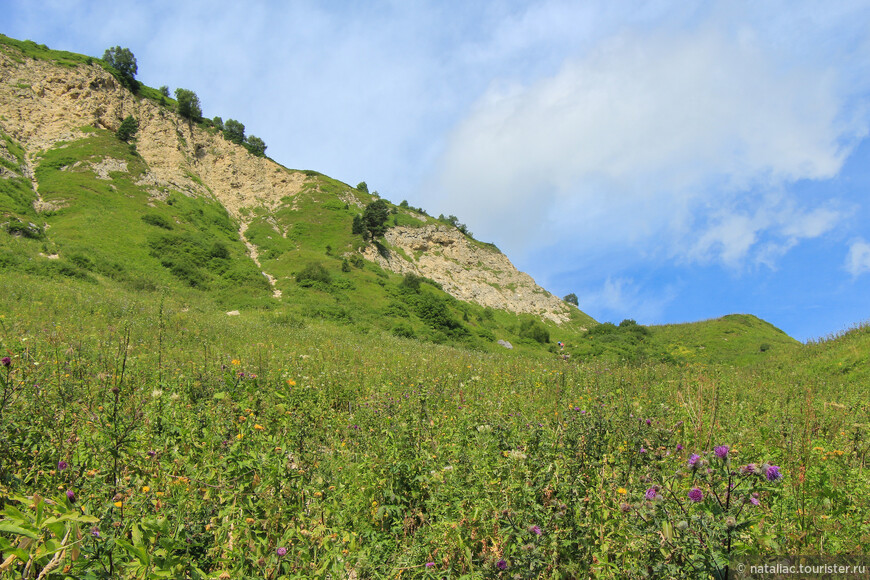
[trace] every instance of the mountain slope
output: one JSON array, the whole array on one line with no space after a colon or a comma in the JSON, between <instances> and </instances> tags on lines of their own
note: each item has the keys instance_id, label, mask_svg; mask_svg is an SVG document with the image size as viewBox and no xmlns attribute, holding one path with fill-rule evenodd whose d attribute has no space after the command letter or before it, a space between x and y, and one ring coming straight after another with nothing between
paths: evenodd
<instances>
[{"instance_id":1,"label":"mountain slope","mask_svg":"<svg viewBox=\"0 0 870 580\"><path fill-rule=\"evenodd\" d=\"M569 335L595 321L537 286L529 276L519 273L495 247L475 241L452 226L412 208L391 205L388 237L373 244L350 232L353 219L376 197L313 171L290 170L225 139L210 121L191 122L174 113L175 102L144 86L134 96L100 61L1 37L0 50L0 213L6 234L0 244L0 263L6 269L41 276L77 278L96 284L122 284L135 291L195 289L194 296L231 311L251 307L281 311L287 316L319 318L441 342L456 341L479 347L502 339L540 349L540 342L522 337L519 315L532 316L550 325L561 322ZM451 252L443 252L443 245L408 251L404 239L418 234L450 240ZM114 134L128 115L139 122L133 145L127 145Z\"/></svg>"},{"instance_id":2,"label":"mountain slope","mask_svg":"<svg viewBox=\"0 0 870 580\"><path fill-rule=\"evenodd\" d=\"M176 103L147 86L132 94L103 61L0 36L0 224L7 233L0 236L0 267L27 275L81 280L98 287L116 283L132 291L183 293L191 301L213 301L215 307L233 311L254 308L295 324L306 319L324 319L366 332L376 329L407 337L493 349L500 339L525 350L548 350L577 357L604 356L620 360L720 360L749 362L765 356L763 346L791 341L771 325L741 325L736 331L752 339L730 341L731 326L678 325L651 331L637 325L598 325L592 318L547 292L515 267L495 246L475 240L448 220L434 218L419 209L387 202L390 214L386 234L374 243L352 233L352 221L377 197L314 171L291 170L227 140L210 120L189 121L176 114ZM114 135L127 116L139 122L133 145L126 144Z\"/></svg>"}]
</instances>

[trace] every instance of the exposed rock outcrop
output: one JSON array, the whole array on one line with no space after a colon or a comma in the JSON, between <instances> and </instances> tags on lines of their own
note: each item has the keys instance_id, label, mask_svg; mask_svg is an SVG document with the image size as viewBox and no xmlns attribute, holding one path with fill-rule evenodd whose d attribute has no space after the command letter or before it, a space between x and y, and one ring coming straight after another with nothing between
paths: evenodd
<instances>
[{"instance_id":1,"label":"exposed rock outcrop","mask_svg":"<svg viewBox=\"0 0 870 580\"><path fill-rule=\"evenodd\" d=\"M517 270L506 256L492 246L471 240L454 227L429 225L422 227L392 227L385 234L389 252L381 254L374 245L364 249L364 256L389 270L400 273L412 273L429 278L441 284L444 290L459 299L486 306L545 317L560 323L569 320L570 307L535 283L531 276Z\"/></svg>"}]
</instances>

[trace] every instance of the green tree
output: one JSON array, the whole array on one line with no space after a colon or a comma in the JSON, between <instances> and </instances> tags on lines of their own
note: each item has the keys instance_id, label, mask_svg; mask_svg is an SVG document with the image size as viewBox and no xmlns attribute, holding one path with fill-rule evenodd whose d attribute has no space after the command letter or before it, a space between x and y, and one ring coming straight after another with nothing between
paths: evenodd
<instances>
[{"instance_id":1,"label":"green tree","mask_svg":"<svg viewBox=\"0 0 870 580\"><path fill-rule=\"evenodd\" d=\"M191 120L200 120L202 113L199 99L195 92L185 89L179 88L175 90L175 95L178 105L177 111L179 115Z\"/></svg>"},{"instance_id":2,"label":"green tree","mask_svg":"<svg viewBox=\"0 0 870 580\"><path fill-rule=\"evenodd\" d=\"M164 85L159 88L159 90L160 94L165 97L170 97L170 94L169 87L165 85Z\"/></svg>"},{"instance_id":3,"label":"green tree","mask_svg":"<svg viewBox=\"0 0 870 580\"><path fill-rule=\"evenodd\" d=\"M138 130L139 124L137 120L131 115L129 115L122 121L115 135L122 141L127 142L133 137Z\"/></svg>"},{"instance_id":4,"label":"green tree","mask_svg":"<svg viewBox=\"0 0 870 580\"><path fill-rule=\"evenodd\" d=\"M352 226L352 235L361 235L364 239L367 235L367 230L364 223L361 215L358 214L354 216Z\"/></svg>"},{"instance_id":5,"label":"green tree","mask_svg":"<svg viewBox=\"0 0 870 580\"><path fill-rule=\"evenodd\" d=\"M222 118L219 116L217 116L213 118L213 123L215 128L221 131L225 130L224 129L224 124Z\"/></svg>"},{"instance_id":6,"label":"green tree","mask_svg":"<svg viewBox=\"0 0 870 580\"><path fill-rule=\"evenodd\" d=\"M258 137L251 135L246 138L245 145L249 152L256 156L264 157L265 151L267 147L264 141Z\"/></svg>"},{"instance_id":7,"label":"green tree","mask_svg":"<svg viewBox=\"0 0 870 580\"><path fill-rule=\"evenodd\" d=\"M224 137L231 142L241 145L245 142L245 125L238 121L233 119L228 119L224 124Z\"/></svg>"},{"instance_id":8,"label":"green tree","mask_svg":"<svg viewBox=\"0 0 870 580\"><path fill-rule=\"evenodd\" d=\"M138 69L136 59L132 52L127 48L116 46L104 51L103 60L118 72L121 82L135 93L138 89L138 83L135 79Z\"/></svg>"},{"instance_id":9,"label":"green tree","mask_svg":"<svg viewBox=\"0 0 870 580\"><path fill-rule=\"evenodd\" d=\"M376 238L384 235L387 229L387 221L389 217L389 209L386 203L382 200L376 200L367 205L363 214L362 220L373 241Z\"/></svg>"},{"instance_id":10,"label":"green tree","mask_svg":"<svg viewBox=\"0 0 870 580\"><path fill-rule=\"evenodd\" d=\"M579 301L577 296L573 293L570 293L564 297L563 300L568 303L579 307Z\"/></svg>"},{"instance_id":11,"label":"green tree","mask_svg":"<svg viewBox=\"0 0 870 580\"><path fill-rule=\"evenodd\" d=\"M368 194L369 192L368 187L365 181L361 181L356 187L357 190L363 193L364 193Z\"/></svg>"}]
</instances>

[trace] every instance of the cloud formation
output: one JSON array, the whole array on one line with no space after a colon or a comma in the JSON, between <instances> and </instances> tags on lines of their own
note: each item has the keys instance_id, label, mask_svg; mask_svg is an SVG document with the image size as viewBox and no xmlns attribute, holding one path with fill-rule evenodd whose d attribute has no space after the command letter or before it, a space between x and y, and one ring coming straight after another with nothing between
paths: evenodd
<instances>
[{"instance_id":1,"label":"cloud formation","mask_svg":"<svg viewBox=\"0 0 870 580\"><path fill-rule=\"evenodd\" d=\"M855 141L866 133L867 119L850 106L850 94L837 71L815 62L790 62L750 27L704 24L693 28L617 35L594 50L569 61L554 75L531 83L494 84L450 136L443 157L438 187L451 209L478 232L514 252L555 241L573 244L587 252L618 247L672 259L739 266L747 261L766 264L801 240L824 234L837 224L843 215L826 200L800 200L788 195L786 186L800 180L826 180L837 174Z\"/></svg>"},{"instance_id":2,"label":"cloud formation","mask_svg":"<svg viewBox=\"0 0 870 580\"><path fill-rule=\"evenodd\" d=\"M854 277L870 272L870 243L860 239L853 242L850 246L845 265L847 271Z\"/></svg>"}]
</instances>

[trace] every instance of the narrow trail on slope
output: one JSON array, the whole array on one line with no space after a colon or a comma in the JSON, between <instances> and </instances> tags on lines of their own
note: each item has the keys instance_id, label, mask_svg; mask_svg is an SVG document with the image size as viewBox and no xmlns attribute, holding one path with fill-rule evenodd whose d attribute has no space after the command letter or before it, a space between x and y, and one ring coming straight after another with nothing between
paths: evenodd
<instances>
[{"instance_id":1,"label":"narrow trail on slope","mask_svg":"<svg viewBox=\"0 0 870 580\"><path fill-rule=\"evenodd\" d=\"M258 252L257 247L248 240L245 235L249 224L246 222L240 220L239 234L240 238L247 248L251 258L260 269L262 274L268 279L269 283L273 290L273 298L280 299L282 295L282 291L276 288L276 283L277 279L266 271L262 270L262 266L258 258Z\"/></svg>"}]
</instances>

